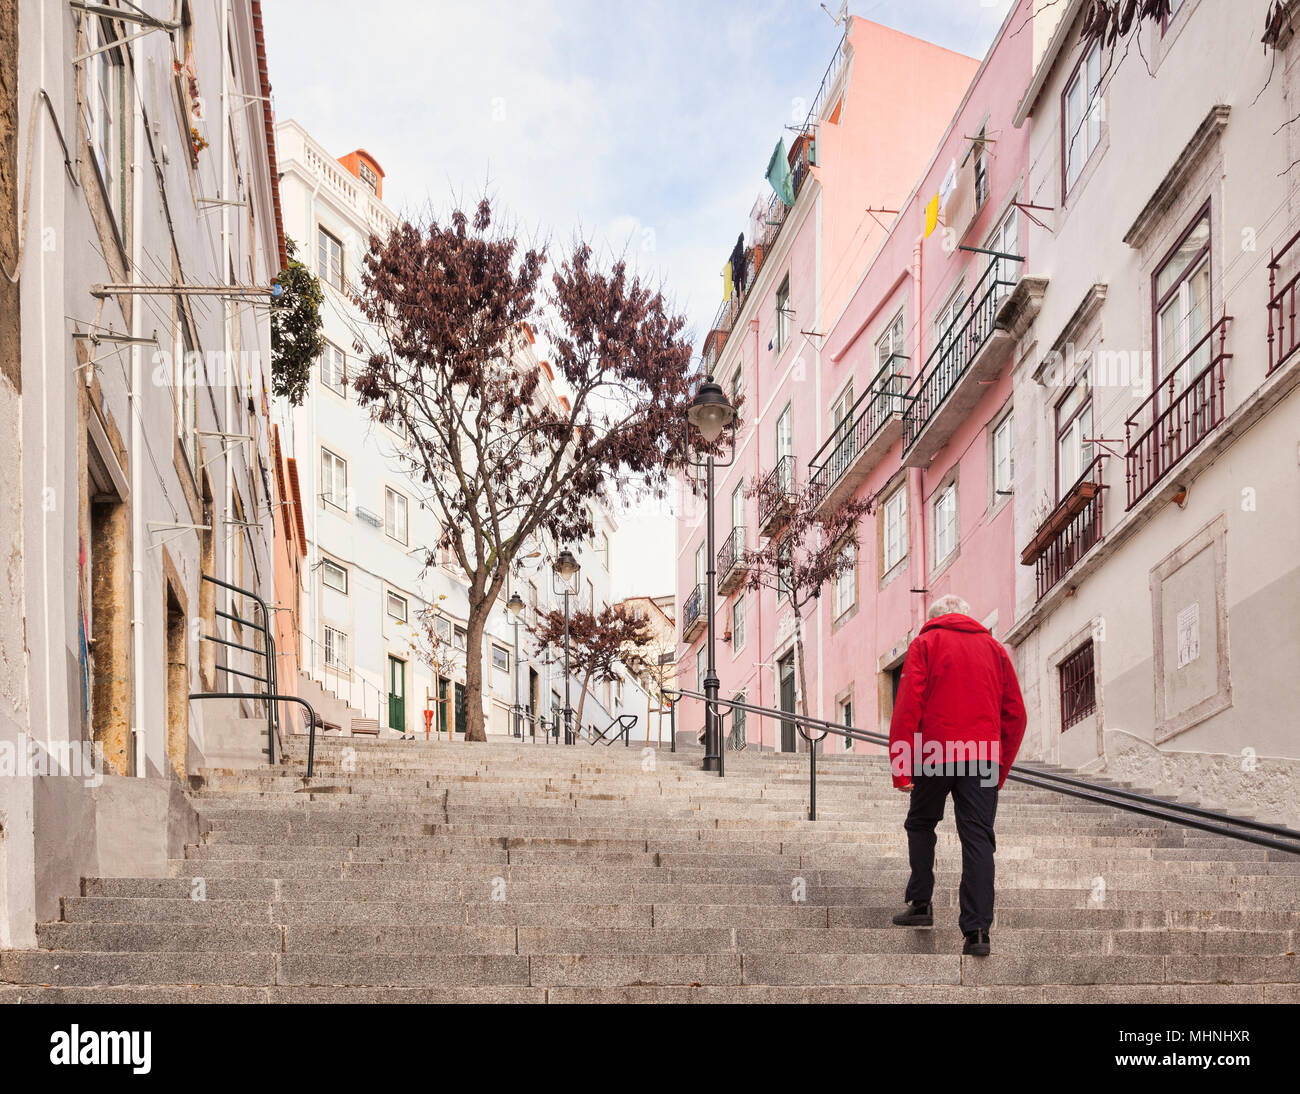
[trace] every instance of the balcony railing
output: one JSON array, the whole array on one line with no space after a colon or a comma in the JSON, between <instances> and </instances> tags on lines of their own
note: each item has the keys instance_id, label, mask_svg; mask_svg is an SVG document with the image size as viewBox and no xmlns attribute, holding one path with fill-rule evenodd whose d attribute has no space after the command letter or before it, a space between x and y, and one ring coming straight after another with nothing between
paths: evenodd
<instances>
[{"instance_id":1,"label":"balcony railing","mask_svg":"<svg viewBox=\"0 0 1300 1094\"><path fill-rule=\"evenodd\" d=\"M1168 472L1207 436L1224 418L1225 363L1234 355L1225 352L1226 329L1233 317L1225 315L1205 333L1125 422L1127 506L1129 510L1151 491ZM1188 379L1184 379L1194 369L1198 370Z\"/></svg>"},{"instance_id":2,"label":"balcony railing","mask_svg":"<svg viewBox=\"0 0 1300 1094\"><path fill-rule=\"evenodd\" d=\"M795 488L794 483L795 461L793 455L785 455L778 459L772 470L760 486L758 494L759 533L765 536L771 536L783 526L791 511L795 500Z\"/></svg>"},{"instance_id":3,"label":"balcony railing","mask_svg":"<svg viewBox=\"0 0 1300 1094\"><path fill-rule=\"evenodd\" d=\"M716 555L719 592L724 595L729 594L743 581L747 573L745 562L745 532L743 526L735 526Z\"/></svg>"},{"instance_id":4,"label":"balcony railing","mask_svg":"<svg viewBox=\"0 0 1300 1094\"><path fill-rule=\"evenodd\" d=\"M1022 259L1012 256L994 256L956 315L948 324L908 390L908 400L903 419L903 450L911 448L934 415L968 371L970 365L996 328L996 319L1001 301L1016 284Z\"/></svg>"},{"instance_id":5,"label":"balcony railing","mask_svg":"<svg viewBox=\"0 0 1300 1094\"><path fill-rule=\"evenodd\" d=\"M1103 453L1093 460L1040 525L1031 541L1022 552L1021 564L1036 566L1037 599L1041 599L1072 569L1103 536L1104 465L1106 457Z\"/></svg>"},{"instance_id":6,"label":"balcony railing","mask_svg":"<svg viewBox=\"0 0 1300 1094\"><path fill-rule=\"evenodd\" d=\"M906 360L895 354L886 364L887 372L857 399L844 419L810 461L810 490L819 504L830 496L874 438L904 410L908 380L906 376L894 371L895 360Z\"/></svg>"},{"instance_id":7,"label":"balcony railing","mask_svg":"<svg viewBox=\"0 0 1300 1094\"><path fill-rule=\"evenodd\" d=\"M689 642L703 623L704 584L697 584L683 606L682 615L682 637L684 642Z\"/></svg>"},{"instance_id":8,"label":"balcony railing","mask_svg":"<svg viewBox=\"0 0 1300 1094\"><path fill-rule=\"evenodd\" d=\"M743 279L733 271L733 284L735 288L730 298L720 304L704 343L703 352L706 367L713 368L721 356L729 336L748 298L753 291L766 257L771 253L790 210L774 192L768 202L760 232L745 252L745 265ZM809 172L813 143L809 132L797 137L792 150L794 158L792 166L793 184L796 201ZM742 280L745 288L739 288Z\"/></svg>"},{"instance_id":9,"label":"balcony railing","mask_svg":"<svg viewBox=\"0 0 1300 1094\"><path fill-rule=\"evenodd\" d=\"M1300 345L1300 336L1296 328L1297 294L1300 289L1300 248L1295 247L1300 240L1300 233L1296 233L1272 256L1269 265L1268 337L1269 348L1268 369L1269 375L1288 360ZM1295 265L1297 271L1279 285L1278 281L1285 261L1289 265Z\"/></svg>"}]
</instances>

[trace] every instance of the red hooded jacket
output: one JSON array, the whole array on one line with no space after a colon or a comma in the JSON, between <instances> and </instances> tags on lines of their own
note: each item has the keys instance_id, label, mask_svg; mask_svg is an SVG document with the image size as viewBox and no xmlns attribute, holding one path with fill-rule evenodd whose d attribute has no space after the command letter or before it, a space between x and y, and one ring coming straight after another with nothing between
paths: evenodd
<instances>
[{"instance_id":1,"label":"red hooded jacket","mask_svg":"<svg viewBox=\"0 0 1300 1094\"><path fill-rule=\"evenodd\" d=\"M970 758L987 758L1000 765L998 788L1003 784L1020 746L1026 725L1026 714L1014 667L1003 645L975 620L960 613L948 613L928 621L908 649L890 727L890 756L894 787L903 788L910 784L915 760L929 757L933 741L943 745L950 762L963 757L963 750L975 747ZM955 753L949 746L960 746Z\"/></svg>"}]
</instances>

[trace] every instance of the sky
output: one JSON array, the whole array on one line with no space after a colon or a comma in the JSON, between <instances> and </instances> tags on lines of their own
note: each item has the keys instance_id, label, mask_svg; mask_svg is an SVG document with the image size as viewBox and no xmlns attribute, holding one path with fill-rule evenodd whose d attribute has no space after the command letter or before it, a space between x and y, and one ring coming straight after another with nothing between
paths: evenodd
<instances>
[{"instance_id":1,"label":"sky","mask_svg":"<svg viewBox=\"0 0 1300 1094\"><path fill-rule=\"evenodd\" d=\"M607 256L625 253L639 272L659 285L701 338L721 296L720 270L757 197L768 192L762 173L785 124L803 117L839 42L841 30L815 0L685 0L633 3L605 0L432 0L267 0L262 6L276 120L294 119L336 156L364 147L384 168L384 203L414 219L489 195L528 238L567 243L578 231ZM972 56L983 57L1012 0L856 0L849 12ZM675 528L669 506L654 504L623 508L613 546L613 596L668 594L674 587Z\"/></svg>"}]
</instances>

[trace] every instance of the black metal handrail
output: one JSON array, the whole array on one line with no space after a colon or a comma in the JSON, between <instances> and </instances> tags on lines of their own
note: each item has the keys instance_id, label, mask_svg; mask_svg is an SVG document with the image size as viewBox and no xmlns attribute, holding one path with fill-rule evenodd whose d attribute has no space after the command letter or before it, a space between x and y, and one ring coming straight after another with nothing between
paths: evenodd
<instances>
[{"instance_id":1,"label":"black metal handrail","mask_svg":"<svg viewBox=\"0 0 1300 1094\"><path fill-rule=\"evenodd\" d=\"M701 616L703 600L703 584L697 584L683 606L682 614L683 618L682 633L684 638L694 624Z\"/></svg>"},{"instance_id":2,"label":"black metal handrail","mask_svg":"<svg viewBox=\"0 0 1300 1094\"><path fill-rule=\"evenodd\" d=\"M1211 326L1169 371L1167 379L1153 386L1151 393L1125 421L1127 508L1131 509L1179 462L1221 422L1225 415L1225 364L1234 356L1225 350L1226 330L1233 317L1225 314ZM1180 372L1202 354L1206 362L1194 376L1186 381L1181 391L1174 391ZM1218 334L1218 348L1214 348L1214 337ZM1161 406L1162 396L1167 405Z\"/></svg>"},{"instance_id":3,"label":"black metal handrail","mask_svg":"<svg viewBox=\"0 0 1300 1094\"><path fill-rule=\"evenodd\" d=\"M637 724L638 716L633 714L622 714L614 717L604 730L600 731L592 736L589 742L592 746L601 741L607 746L611 745L621 737L624 741L626 748L630 743L630 730ZM619 726L619 732L612 736L607 736L614 726Z\"/></svg>"},{"instance_id":4,"label":"black metal handrail","mask_svg":"<svg viewBox=\"0 0 1300 1094\"><path fill-rule=\"evenodd\" d=\"M781 509L792 502L795 496L794 480L795 472L795 459L793 455L784 455L778 459L758 490L758 512L760 532Z\"/></svg>"},{"instance_id":5,"label":"black metal handrail","mask_svg":"<svg viewBox=\"0 0 1300 1094\"><path fill-rule=\"evenodd\" d=\"M737 525L732 530L723 543L716 556L718 581L720 585L726 581L734 567L743 560L745 549L745 532L743 526Z\"/></svg>"},{"instance_id":6,"label":"black metal handrail","mask_svg":"<svg viewBox=\"0 0 1300 1094\"><path fill-rule=\"evenodd\" d=\"M1104 786L1054 772L1013 764L1007 774L1008 779L1116 808L1293 854L1300 855L1300 832L1283 826L1254 820L1121 788ZM792 723L810 746L810 795L809 820L816 820L816 745L829 734L889 747L889 736L800 714L719 697L714 703L731 711L739 710ZM676 701L684 697L709 702L704 694L686 689L672 689ZM814 737L805 726L818 731Z\"/></svg>"},{"instance_id":7,"label":"black metal handrail","mask_svg":"<svg viewBox=\"0 0 1300 1094\"><path fill-rule=\"evenodd\" d=\"M824 497L842 478L858 455L893 416L903 411L909 397L906 393L908 378L891 370L866 389L854 403L843 420L809 462L810 488L817 498Z\"/></svg>"},{"instance_id":8,"label":"black metal handrail","mask_svg":"<svg viewBox=\"0 0 1300 1094\"><path fill-rule=\"evenodd\" d=\"M908 389L908 403L904 410L903 431L903 450L910 448L931 418L964 375L971 362L996 328L996 317L1005 289L1013 288L1017 282L1004 273L1011 263L1023 263L1023 257L999 254L993 256L958 312L950 321Z\"/></svg>"},{"instance_id":9,"label":"black metal handrail","mask_svg":"<svg viewBox=\"0 0 1300 1094\"><path fill-rule=\"evenodd\" d=\"M277 703L290 702L301 704L308 712L309 734L307 776L311 778L314 768L314 742L318 717L310 704L300 697L279 694L277 690L278 659L271 624L271 613L265 601L255 593L206 573L201 575L202 580L250 599L260 610L262 624L242 618L236 613L216 609L215 614L253 629L263 635L263 650L204 634L201 638L262 656L266 674L262 676L218 664L217 669L229 675L242 676L265 684L267 692L202 692L189 694L190 699L249 699L265 701L267 710L268 744L267 750L268 762L274 765L276 756L275 746L280 724Z\"/></svg>"}]
</instances>

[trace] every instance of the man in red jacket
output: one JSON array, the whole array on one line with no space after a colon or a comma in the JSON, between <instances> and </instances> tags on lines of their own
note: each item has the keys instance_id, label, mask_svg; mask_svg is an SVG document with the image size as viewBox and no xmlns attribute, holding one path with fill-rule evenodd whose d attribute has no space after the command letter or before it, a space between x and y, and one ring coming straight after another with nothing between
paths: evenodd
<instances>
[{"instance_id":1,"label":"man in red jacket","mask_svg":"<svg viewBox=\"0 0 1300 1094\"><path fill-rule=\"evenodd\" d=\"M890 756L894 787L912 794L906 823L911 873L905 896L909 908L892 918L897 926L932 926L935 831L949 793L953 796L957 830L962 846L959 926L965 938L963 953L983 957L990 952L989 932L994 910L994 824L998 794L1022 742L1027 718L1014 668L1004 647L970 615L970 606L958 596L942 596L930 607L927 622L908 650L891 722Z\"/></svg>"}]
</instances>

